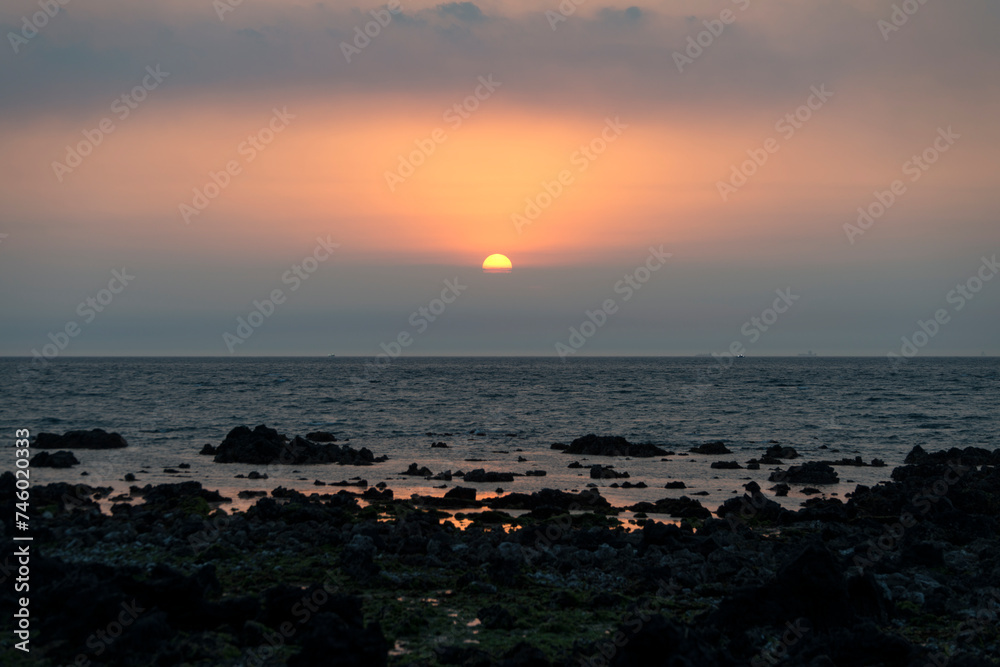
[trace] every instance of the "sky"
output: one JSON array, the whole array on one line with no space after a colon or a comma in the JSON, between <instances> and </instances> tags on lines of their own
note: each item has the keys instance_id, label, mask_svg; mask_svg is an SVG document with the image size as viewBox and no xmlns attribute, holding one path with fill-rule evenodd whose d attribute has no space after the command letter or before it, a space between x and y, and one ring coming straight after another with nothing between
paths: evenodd
<instances>
[{"instance_id":1,"label":"sky","mask_svg":"<svg viewBox=\"0 0 1000 667\"><path fill-rule=\"evenodd\" d=\"M8 0L0 12L0 355L549 355L556 356L725 354L913 355L1000 354L1000 270L993 259L1000 250L1000 124L1000 6L991 1L751 0L608 2L604 0L333 2L187 0L135 3L118 0ZM480 263L493 252L510 257L511 274L483 274Z\"/></svg>"}]
</instances>

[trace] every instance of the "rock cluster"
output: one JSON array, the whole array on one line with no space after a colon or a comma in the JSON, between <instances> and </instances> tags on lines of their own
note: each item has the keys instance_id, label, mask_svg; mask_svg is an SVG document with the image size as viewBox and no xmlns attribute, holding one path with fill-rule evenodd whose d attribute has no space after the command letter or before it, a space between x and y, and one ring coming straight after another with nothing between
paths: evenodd
<instances>
[{"instance_id":1,"label":"rock cluster","mask_svg":"<svg viewBox=\"0 0 1000 667\"><path fill-rule=\"evenodd\" d=\"M798 511L783 510L753 482L717 510L718 519L688 497L630 507L637 512L682 515L680 525L643 520L629 533L614 517L615 509L595 490L573 493L548 489L487 499L490 510L461 515L472 524L460 531L436 508L424 509L378 488L309 495L279 487L245 511L228 513L212 506L225 499L195 482L134 488L103 514L95 504L112 490L56 483L32 487L32 502L46 514L36 520L31 566L32 648L53 664L322 665L481 665L485 667L561 667L580 664L655 665L921 666L930 664L975 667L995 664L1000 642L995 620L1000 606L1000 452L971 448L931 453L915 450L885 483L857 487L847 500L813 497ZM0 512L6 534L13 533L15 476L0 474ZM127 620L127 626L97 654L89 638ZM457 486L445 495L454 504L478 502L475 489ZM13 587L0 587L0 606L15 607ZM514 518L502 510L528 510Z\"/></svg>"},{"instance_id":2,"label":"rock cluster","mask_svg":"<svg viewBox=\"0 0 1000 667\"><path fill-rule=\"evenodd\" d=\"M283 464L295 465L335 463L345 465L366 465L387 460L386 456L376 457L366 448L356 450L346 445L327 444L323 445L298 436L291 440L265 425L258 425L252 430L244 425L232 429L215 451L213 460L218 463Z\"/></svg>"},{"instance_id":3,"label":"rock cluster","mask_svg":"<svg viewBox=\"0 0 1000 667\"><path fill-rule=\"evenodd\" d=\"M66 432L62 435L47 433L39 433L32 446L36 449L110 449L124 448L129 445L119 433L109 433L101 429L93 429L88 431L80 430Z\"/></svg>"},{"instance_id":4,"label":"rock cluster","mask_svg":"<svg viewBox=\"0 0 1000 667\"><path fill-rule=\"evenodd\" d=\"M571 454L597 456L625 456L643 458L665 455L667 452L655 445L649 444L636 444L630 443L624 438L620 436L600 436L589 434L571 441L571 444L562 451Z\"/></svg>"}]
</instances>

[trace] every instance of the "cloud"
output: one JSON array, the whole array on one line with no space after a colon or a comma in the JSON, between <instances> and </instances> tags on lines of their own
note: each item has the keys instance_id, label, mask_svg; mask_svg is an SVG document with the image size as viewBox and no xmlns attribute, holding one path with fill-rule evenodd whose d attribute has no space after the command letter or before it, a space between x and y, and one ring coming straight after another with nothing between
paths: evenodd
<instances>
[{"instance_id":1,"label":"cloud","mask_svg":"<svg viewBox=\"0 0 1000 667\"><path fill-rule=\"evenodd\" d=\"M450 3L442 4L437 7L438 13L443 16L452 16L462 21L471 23L483 21L487 18L476 4L469 2L454 2Z\"/></svg>"},{"instance_id":2,"label":"cloud","mask_svg":"<svg viewBox=\"0 0 1000 667\"><path fill-rule=\"evenodd\" d=\"M787 104L816 82L845 82L917 101L972 94L993 100L998 94L998 80L981 75L1000 67L1000 44L990 38L1000 20L984 3L962 2L926 6L887 44L875 24L885 11L856 3L794 4L752 4L735 19L684 75L678 74L671 57L720 13L716 7L692 11L688 4L671 13L658 6L580 9L553 32L541 8L502 15L492 4L489 17L473 2L460 2L404 11L348 64L339 45L353 39L355 28L372 19L366 11L317 4L288 8L244 3L220 22L210 8L174 7L170 13L146 7L125 13L84 6L57 18L15 56L7 50L0 73L0 86L20 94L2 96L0 110L6 115L73 114L90 105L103 106L130 86L147 65L159 63L174 73L169 94L173 99L210 93L237 101L269 89L327 95L396 94L428 98L455 94L472 77L490 71L504 74L511 83L507 96L521 104L575 109L619 107L687 113ZM1 33L17 30L17 17L0 13ZM630 26L627 43L623 43L622 26Z\"/></svg>"},{"instance_id":3,"label":"cloud","mask_svg":"<svg viewBox=\"0 0 1000 667\"><path fill-rule=\"evenodd\" d=\"M641 20L643 16L643 12L638 6L631 6L622 10L615 8L603 8L599 10L598 15L602 20L614 23L621 24L635 23Z\"/></svg>"}]
</instances>

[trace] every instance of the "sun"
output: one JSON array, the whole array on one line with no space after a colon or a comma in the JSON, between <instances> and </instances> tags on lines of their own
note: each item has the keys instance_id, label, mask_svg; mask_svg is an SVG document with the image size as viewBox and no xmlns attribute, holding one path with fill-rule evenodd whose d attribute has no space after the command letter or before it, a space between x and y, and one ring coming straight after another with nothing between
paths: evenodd
<instances>
[{"instance_id":1,"label":"sun","mask_svg":"<svg viewBox=\"0 0 1000 667\"><path fill-rule=\"evenodd\" d=\"M512 263L504 254L492 254L483 261L482 268L484 273L510 273L512 270Z\"/></svg>"}]
</instances>

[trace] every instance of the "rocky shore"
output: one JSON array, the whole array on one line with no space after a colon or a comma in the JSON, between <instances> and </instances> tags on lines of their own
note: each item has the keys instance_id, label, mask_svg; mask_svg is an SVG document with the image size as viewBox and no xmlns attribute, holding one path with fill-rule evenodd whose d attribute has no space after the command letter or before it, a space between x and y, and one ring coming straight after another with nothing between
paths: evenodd
<instances>
[{"instance_id":1,"label":"rocky shore","mask_svg":"<svg viewBox=\"0 0 1000 667\"><path fill-rule=\"evenodd\" d=\"M35 633L29 660L12 649L11 616L2 619L4 665L436 665L499 666L637 665L980 666L1000 664L1000 452L971 448L930 453L916 447L886 483L857 487L847 500L814 497L794 512L772 500L784 484L765 490L753 482L713 512L686 496L628 508L641 516L680 517L674 524L643 518L627 526L596 488L577 493L553 490L478 498L475 490L457 485L441 498L394 498L391 489L371 487L305 494L279 487L241 513L225 509L227 499L196 482L137 487L111 499L111 488L56 483L31 489L34 524L31 607ZM234 431L215 457L264 460L283 455L364 465L374 459L370 451L322 444L316 434L290 441L271 432ZM660 456L647 446L589 436L565 448L569 454ZM0 505L6 536L13 533L14 476L0 475ZM791 483L824 483L832 471L826 463L791 468ZM3 586L3 604L14 607L12 586ZM773 451L772 458L794 458L793 451ZM101 512L100 501L111 501L110 512ZM52 441L52 449L76 444Z\"/></svg>"}]
</instances>

